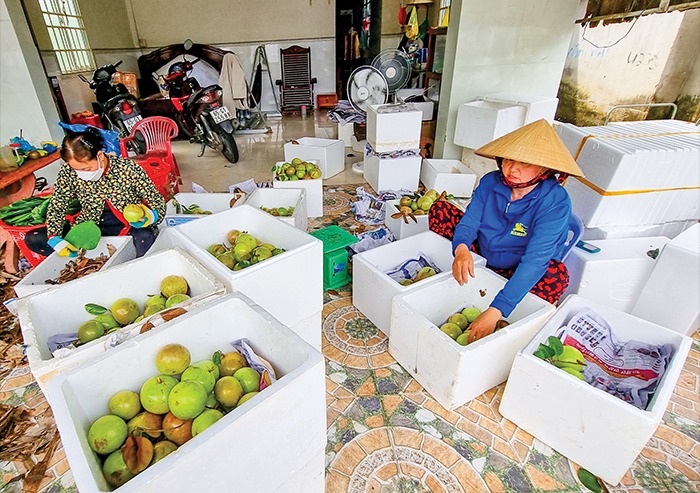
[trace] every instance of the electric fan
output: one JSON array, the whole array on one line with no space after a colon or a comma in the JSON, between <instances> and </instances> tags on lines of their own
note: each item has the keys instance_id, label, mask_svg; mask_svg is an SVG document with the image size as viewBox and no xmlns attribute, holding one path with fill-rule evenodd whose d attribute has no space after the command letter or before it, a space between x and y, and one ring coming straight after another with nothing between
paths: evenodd
<instances>
[{"instance_id":1,"label":"electric fan","mask_svg":"<svg viewBox=\"0 0 700 493\"><path fill-rule=\"evenodd\" d=\"M367 110L370 105L377 105L386 103L388 99L389 88L387 81L379 70L371 66L361 66L354 70L349 77L347 85L347 91L349 100L354 109L361 113L366 114Z\"/></svg>"},{"instance_id":2,"label":"electric fan","mask_svg":"<svg viewBox=\"0 0 700 493\"><path fill-rule=\"evenodd\" d=\"M411 60L403 51L394 49L390 49L380 52L373 60L371 65L380 71L388 83L389 93L394 94L397 90L401 89L407 85L411 77Z\"/></svg>"}]
</instances>

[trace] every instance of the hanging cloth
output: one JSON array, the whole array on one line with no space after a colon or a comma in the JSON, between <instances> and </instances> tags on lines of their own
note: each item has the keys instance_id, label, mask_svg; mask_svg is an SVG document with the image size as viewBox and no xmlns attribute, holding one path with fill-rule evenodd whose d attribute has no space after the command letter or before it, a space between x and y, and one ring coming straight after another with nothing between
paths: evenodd
<instances>
[{"instance_id":1,"label":"hanging cloth","mask_svg":"<svg viewBox=\"0 0 700 493\"><path fill-rule=\"evenodd\" d=\"M371 12L370 0L364 0L363 4L362 19L362 29L360 39L360 46L363 51L369 50L370 38Z\"/></svg>"},{"instance_id":2,"label":"hanging cloth","mask_svg":"<svg viewBox=\"0 0 700 493\"><path fill-rule=\"evenodd\" d=\"M355 60L360 58L360 38L358 32L351 28L346 34L344 38L344 60L349 61Z\"/></svg>"},{"instance_id":3,"label":"hanging cloth","mask_svg":"<svg viewBox=\"0 0 700 493\"><path fill-rule=\"evenodd\" d=\"M398 19L399 25L405 25L407 21L408 17L406 7L402 2L400 6L399 5L398 15Z\"/></svg>"},{"instance_id":4,"label":"hanging cloth","mask_svg":"<svg viewBox=\"0 0 700 493\"><path fill-rule=\"evenodd\" d=\"M235 115L237 110L241 110L248 109L248 85L242 67L238 58L234 53L227 53L223 58L221 71L219 80L219 84L222 88L223 92L223 104L228 108L231 113Z\"/></svg>"}]
</instances>

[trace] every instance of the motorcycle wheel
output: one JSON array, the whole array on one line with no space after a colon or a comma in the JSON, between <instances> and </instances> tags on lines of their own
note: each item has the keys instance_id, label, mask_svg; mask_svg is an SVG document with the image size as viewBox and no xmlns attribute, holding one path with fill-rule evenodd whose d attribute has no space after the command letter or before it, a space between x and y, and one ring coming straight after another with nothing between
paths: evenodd
<instances>
[{"instance_id":1,"label":"motorcycle wheel","mask_svg":"<svg viewBox=\"0 0 700 493\"><path fill-rule=\"evenodd\" d=\"M239 153L237 145L233 136L218 128L214 133L215 138L220 142L215 147L215 149L222 152L228 161L235 164L239 159Z\"/></svg>"}]
</instances>

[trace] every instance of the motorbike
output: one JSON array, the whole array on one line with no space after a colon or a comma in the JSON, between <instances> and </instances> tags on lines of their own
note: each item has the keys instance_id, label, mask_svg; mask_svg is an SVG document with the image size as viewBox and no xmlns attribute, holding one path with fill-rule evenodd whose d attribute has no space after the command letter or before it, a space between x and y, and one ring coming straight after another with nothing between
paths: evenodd
<instances>
[{"instance_id":1,"label":"motorbike","mask_svg":"<svg viewBox=\"0 0 700 493\"><path fill-rule=\"evenodd\" d=\"M81 75L81 80L89 84L90 89L94 92L103 120L109 128L118 132L120 137L129 136L134 125L139 121L143 119L139 111L137 99L129 93L125 85L120 83L114 84L112 79L122 61L112 64L107 64L95 70L90 81ZM138 134L132 143L133 149L137 154L145 153L145 143L142 136Z\"/></svg>"},{"instance_id":2,"label":"motorbike","mask_svg":"<svg viewBox=\"0 0 700 493\"><path fill-rule=\"evenodd\" d=\"M198 58L189 61L183 54L183 60L175 62L169 67L168 72L163 81L171 101L176 110L175 119L182 133L190 138L190 142L201 144L200 157L202 156L207 146L223 154L229 162L236 163L239 158L239 151L233 135L238 125L238 121L222 103L222 88L215 84L202 88L196 78L191 75L193 65L199 62Z\"/></svg>"}]
</instances>

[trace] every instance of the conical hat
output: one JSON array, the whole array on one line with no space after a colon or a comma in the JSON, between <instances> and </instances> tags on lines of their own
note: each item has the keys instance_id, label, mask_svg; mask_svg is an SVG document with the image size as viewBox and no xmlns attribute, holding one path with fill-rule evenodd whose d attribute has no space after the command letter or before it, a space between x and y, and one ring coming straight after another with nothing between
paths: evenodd
<instances>
[{"instance_id":1,"label":"conical hat","mask_svg":"<svg viewBox=\"0 0 700 493\"><path fill-rule=\"evenodd\" d=\"M544 118L524 126L489 143L484 145L474 152L478 155L490 158L504 158L544 167L574 176L583 176L583 173L570 153L553 128Z\"/></svg>"}]
</instances>

